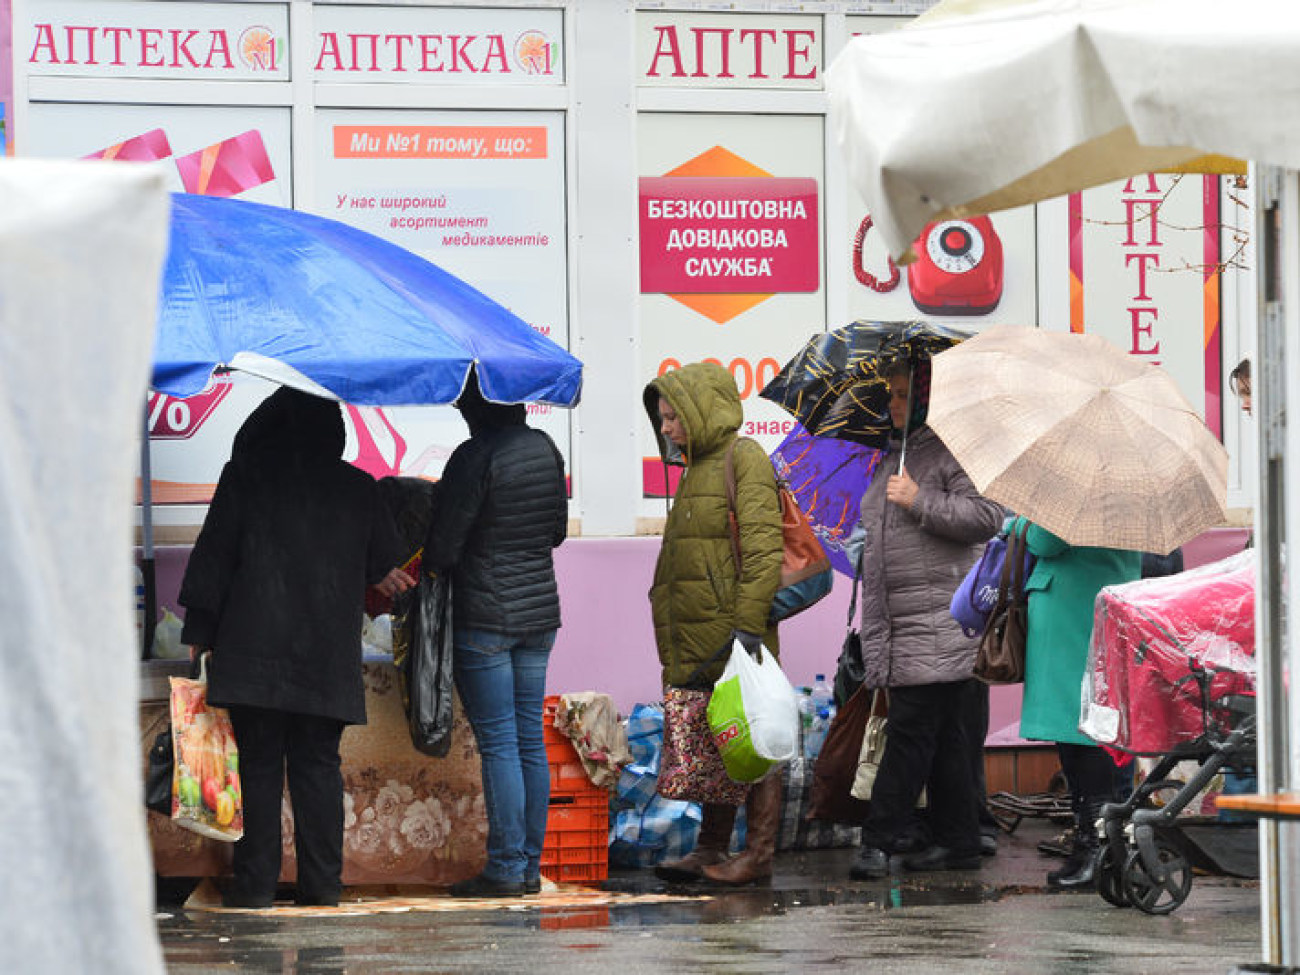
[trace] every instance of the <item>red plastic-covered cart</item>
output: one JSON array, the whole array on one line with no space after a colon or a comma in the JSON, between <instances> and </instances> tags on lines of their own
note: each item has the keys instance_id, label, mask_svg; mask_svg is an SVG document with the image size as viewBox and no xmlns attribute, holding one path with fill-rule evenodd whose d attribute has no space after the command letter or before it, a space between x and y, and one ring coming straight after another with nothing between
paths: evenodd
<instances>
[{"instance_id":1,"label":"red plastic-covered cart","mask_svg":"<svg viewBox=\"0 0 1300 975\"><path fill-rule=\"evenodd\" d=\"M1102 745L1137 755L1160 756L1154 767L1127 799L1103 805L1098 826L1101 841L1095 871L1098 893L1109 902L1159 915L1176 909L1189 895L1195 866L1206 866L1205 851L1190 840L1178 816L1228 770L1248 776L1254 766L1255 726L1254 606L1255 577L1253 552L1246 552L1191 571L1103 589L1097 598L1089 662L1083 683L1080 729Z\"/></svg>"},{"instance_id":2,"label":"red plastic-covered cart","mask_svg":"<svg viewBox=\"0 0 1300 975\"><path fill-rule=\"evenodd\" d=\"M1083 689L1080 729L1099 743L1135 754L1160 755L1197 740L1209 730L1227 733L1232 722L1225 702L1233 695L1255 694L1254 637L1255 574L1252 553L1246 552L1184 573L1104 588L1097 598L1090 656Z\"/></svg>"}]
</instances>

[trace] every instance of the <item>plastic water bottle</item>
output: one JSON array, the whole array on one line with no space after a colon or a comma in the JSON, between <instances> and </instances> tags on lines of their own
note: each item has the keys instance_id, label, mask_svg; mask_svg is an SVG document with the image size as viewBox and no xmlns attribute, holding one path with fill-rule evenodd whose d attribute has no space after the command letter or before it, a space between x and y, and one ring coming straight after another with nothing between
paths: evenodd
<instances>
[{"instance_id":1,"label":"plastic water bottle","mask_svg":"<svg viewBox=\"0 0 1300 975\"><path fill-rule=\"evenodd\" d=\"M811 693L811 688L807 686L801 686L798 690L797 704L800 722L799 737L799 754L803 754L807 738L815 717L815 709L812 704Z\"/></svg>"},{"instance_id":2,"label":"plastic water bottle","mask_svg":"<svg viewBox=\"0 0 1300 975\"><path fill-rule=\"evenodd\" d=\"M834 705L820 707L814 716L812 724L804 743L804 758L810 762L815 762L819 754L834 716L835 710Z\"/></svg>"},{"instance_id":3,"label":"plastic water bottle","mask_svg":"<svg viewBox=\"0 0 1300 975\"><path fill-rule=\"evenodd\" d=\"M811 701L814 714L820 707L834 707L834 690L827 682L824 674L817 674L811 690Z\"/></svg>"}]
</instances>

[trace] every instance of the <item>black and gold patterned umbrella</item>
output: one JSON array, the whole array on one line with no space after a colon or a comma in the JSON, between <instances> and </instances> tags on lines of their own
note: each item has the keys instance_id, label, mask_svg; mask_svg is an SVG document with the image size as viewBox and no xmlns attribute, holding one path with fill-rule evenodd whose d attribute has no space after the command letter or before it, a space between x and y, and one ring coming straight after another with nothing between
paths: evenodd
<instances>
[{"instance_id":1,"label":"black and gold patterned umbrella","mask_svg":"<svg viewBox=\"0 0 1300 975\"><path fill-rule=\"evenodd\" d=\"M786 408L812 435L844 439L881 449L887 445L892 427L889 411L889 389L885 373L891 363L902 358L916 366L927 365L933 355L969 337L970 333L927 321L858 321L842 328L814 336L761 392L761 396ZM928 395L928 368L914 372L913 399L923 403Z\"/></svg>"}]
</instances>

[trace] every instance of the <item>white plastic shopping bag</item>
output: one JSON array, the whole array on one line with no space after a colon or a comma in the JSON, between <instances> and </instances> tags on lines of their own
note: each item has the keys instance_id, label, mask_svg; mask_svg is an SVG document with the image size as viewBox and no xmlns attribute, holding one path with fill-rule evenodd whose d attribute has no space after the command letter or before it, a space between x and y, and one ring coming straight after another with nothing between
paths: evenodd
<instances>
[{"instance_id":1,"label":"white plastic shopping bag","mask_svg":"<svg viewBox=\"0 0 1300 975\"><path fill-rule=\"evenodd\" d=\"M753 783L767 774L773 766L793 759L798 753L799 721L797 696L775 657L762 646L756 661L738 640L734 642L727 666L715 686L708 707L709 725L729 776L736 781Z\"/></svg>"}]
</instances>

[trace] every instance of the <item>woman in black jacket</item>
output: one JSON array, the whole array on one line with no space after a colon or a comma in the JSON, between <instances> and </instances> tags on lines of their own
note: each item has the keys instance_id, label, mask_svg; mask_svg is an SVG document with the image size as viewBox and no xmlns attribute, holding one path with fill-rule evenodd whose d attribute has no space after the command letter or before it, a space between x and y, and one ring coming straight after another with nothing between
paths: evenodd
<instances>
[{"instance_id":1,"label":"woman in black jacket","mask_svg":"<svg viewBox=\"0 0 1300 975\"><path fill-rule=\"evenodd\" d=\"M224 899L227 906L266 907L273 902L281 861L280 806L286 772L294 814L298 874L296 902L317 905L338 903L342 873L343 795L339 747L343 727L366 722L361 665L361 634L365 585L381 581L400 555L396 534L372 477L340 460L346 437L338 403L283 387L265 400L241 426L187 567L179 599L187 611L182 640L200 651L210 649L208 701L229 710L240 754L246 832L233 851L234 883Z\"/></svg>"},{"instance_id":2,"label":"woman in black jacket","mask_svg":"<svg viewBox=\"0 0 1300 975\"><path fill-rule=\"evenodd\" d=\"M422 561L426 571L452 574L454 669L456 687L478 743L489 828L484 872L451 886L453 896L513 896L540 891L540 860L548 812L550 777L542 724L547 663L561 617L552 553L567 535L567 496L563 460L548 435L525 425L525 406L488 403L472 374L456 404L472 435L456 449L445 468Z\"/></svg>"}]
</instances>

